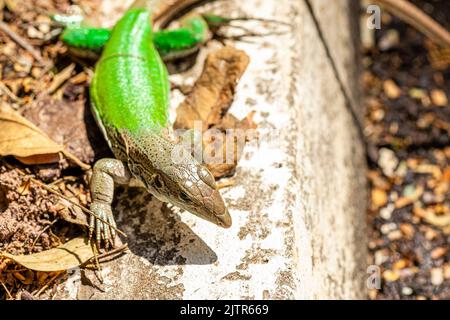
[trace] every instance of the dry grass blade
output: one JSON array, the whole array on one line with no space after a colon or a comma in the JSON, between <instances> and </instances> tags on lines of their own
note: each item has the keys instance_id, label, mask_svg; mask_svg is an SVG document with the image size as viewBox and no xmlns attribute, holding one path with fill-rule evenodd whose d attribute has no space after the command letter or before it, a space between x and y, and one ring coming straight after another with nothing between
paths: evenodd
<instances>
[{"instance_id":1,"label":"dry grass blade","mask_svg":"<svg viewBox=\"0 0 450 320\"><path fill-rule=\"evenodd\" d=\"M39 52L34 49L27 41L12 30L11 30L7 24L2 21L0 21L0 30L2 31L18 44L30 53L36 61L37 61L42 65L46 64Z\"/></svg>"},{"instance_id":2,"label":"dry grass blade","mask_svg":"<svg viewBox=\"0 0 450 320\"><path fill-rule=\"evenodd\" d=\"M0 278L0 282L7 294L10 299L14 299L10 292L6 286Z\"/></svg>"},{"instance_id":3,"label":"dry grass blade","mask_svg":"<svg viewBox=\"0 0 450 320\"><path fill-rule=\"evenodd\" d=\"M63 83L70 79L73 72L75 68L75 63L72 63L60 72L54 76L54 78L48 89L44 91L40 94L39 95L38 99L44 96L49 95L56 91Z\"/></svg>"}]
</instances>

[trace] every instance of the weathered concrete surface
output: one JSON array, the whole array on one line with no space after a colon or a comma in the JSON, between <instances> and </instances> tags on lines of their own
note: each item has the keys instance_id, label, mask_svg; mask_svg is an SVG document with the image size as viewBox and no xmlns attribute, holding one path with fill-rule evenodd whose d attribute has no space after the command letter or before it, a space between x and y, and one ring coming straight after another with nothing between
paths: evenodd
<instances>
[{"instance_id":1,"label":"weathered concrete surface","mask_svg":"<svg viewBox=\"0 0 450 320\"><path fill-rule=\"evenodd\" d=\"M364 280L366 264L364 159L362 145L349 112L345 107L345 100L310 14L304 1L278 0L226 0L213 5L214 11L234 15L241 13L292 22L292 30L281 36L271 36L253 39L253 43L237 42L236 46L250 54L251 63L239 86L232 112L240 118L255 109L261 135L270 131L275 137L274 142L248 146L237 170L234 186L222 191L233 218L233 226L229 230L220 229L187 213L168 208L150 196L132 188L118 190L115 212L120 228L127 233L131 252L105 265L102 274L106 282L97 288L90 283L98 284L91 272L75 273L59 291L59 297L69 299L222 299L244 298L265 299L364 298ZM338 46L342 39L351 39L351 29L343 21L350 20L345 1L320 1L323 5L312 5L316 16L326 15L324 31L324 38ZM352 92L356 91L353 66L355 53L353 46L342 46L334 57L339 70L351 70L341 73L346 88ZM201 70L202 51L197 66L186 74L171 76L174 83L192 83ZM183 98L174 92L173 107ZM357 97L352 95L352 106L358 111ZM260 23L253 22L249 27L259 28Z\"/></svg>"}]
</instances>

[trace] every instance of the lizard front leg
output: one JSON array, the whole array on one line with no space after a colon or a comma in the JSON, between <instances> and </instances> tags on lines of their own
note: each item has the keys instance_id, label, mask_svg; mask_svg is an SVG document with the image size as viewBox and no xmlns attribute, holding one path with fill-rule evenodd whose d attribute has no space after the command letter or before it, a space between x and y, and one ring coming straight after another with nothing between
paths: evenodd
<instances>
[{"instance_id":1,"label":"lizard front leg","mask_svg":"<svg viewBox=\"0 0 450 320\"><path fill-rule=\"evenodd\" d=\"M104 158L96 162L93 169L93 173L90 184L90 189L92 197L92 202L90 208L104 222L92 215L90 216L89 235L90 239L95 229L97 245L100 246L102 238L107 246L111 240L114 247L114 242L116 235L115 229L116 225L112 212L111 205L113 200L114 190L114 183L121 184L126 184L130 181L131 175L126 165L120 160L109 158Z\"/></svg>"}]
</instances>

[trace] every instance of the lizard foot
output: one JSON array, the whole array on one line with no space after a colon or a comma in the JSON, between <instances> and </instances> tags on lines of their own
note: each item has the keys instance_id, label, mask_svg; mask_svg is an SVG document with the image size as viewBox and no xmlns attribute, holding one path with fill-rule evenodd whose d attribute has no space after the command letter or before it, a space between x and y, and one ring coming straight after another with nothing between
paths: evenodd
<instances>
[{"instance_id":1,"label":"lizard foot","mask_svg":"<svg viewBox=\"0 0 450 320\"><path fill-rule=\"evenodd\" d=\"M89 239L91 239L95 230L96 242L99 249L103 240L107 249L111 244L113 248L115 245L116 232L115 231L116 225L113 214L111 209L111 205L105 202L100 201L96 200L91 204L90 209L98 216L90 215L89 234Z\"/></svg>"}]
</instances>

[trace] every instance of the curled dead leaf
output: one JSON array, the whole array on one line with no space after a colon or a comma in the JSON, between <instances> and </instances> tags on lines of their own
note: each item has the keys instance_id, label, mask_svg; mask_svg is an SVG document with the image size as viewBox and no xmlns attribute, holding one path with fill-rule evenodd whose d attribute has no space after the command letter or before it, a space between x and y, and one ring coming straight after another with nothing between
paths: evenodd
<instances>
[{"instance_id":1,"label":"curled dead leaf","mask_svg":"<svg viewBox=\"0 0 450 320\"><path fill-rule=\"evenodd\" d=\"M81 265L90 260L94 255L92 248L87 239L82 237L79 237L71 240L59 247L33 254L27 255L14 255L7 253L0 253L0 256L6 257L31 270L49 272L67 270Z\"/></svg>"},{"instance_id":2,"label":"curled dead leaf","mask_svg":"<svg viewBox=\"0 0 450 320\"><path fill-rule=\"evenodd\" d=\"M43 132L33 124L12 109L2 105L0 108L0 125L2 129L0 132L0 156L14 156L20 161L26 164L34 164L53 163L58 161L61 154L85 170L91 167L84 163L71 153L64 149L64 147L56 143L52 140Z\"/></svg>"},{"instance_id":3,"label":"curled dead leaf","mask_svg":"<svg viewBox=\"0 0 450 320\"><path fill-rule=\"evenodd\" d=\"M192 90L183 103L177 108L177 117L174 125L174 129L196 129L195 122L200 121L203 134L203 142L204 158L217 159L219 161L206 161L209 169L215 178L229 176L233 174L244 147L244 143L255 137L256 126L253 120L253 112L240 121L232 115L227 113L234 99L234 94L238 81L248 66L249 58L245 52L228 46L208 54L203 71ZM244 139L237 139L243 143L225 143L230 132L238 134L245 134Z\"/></svg>"}]
</instances>

